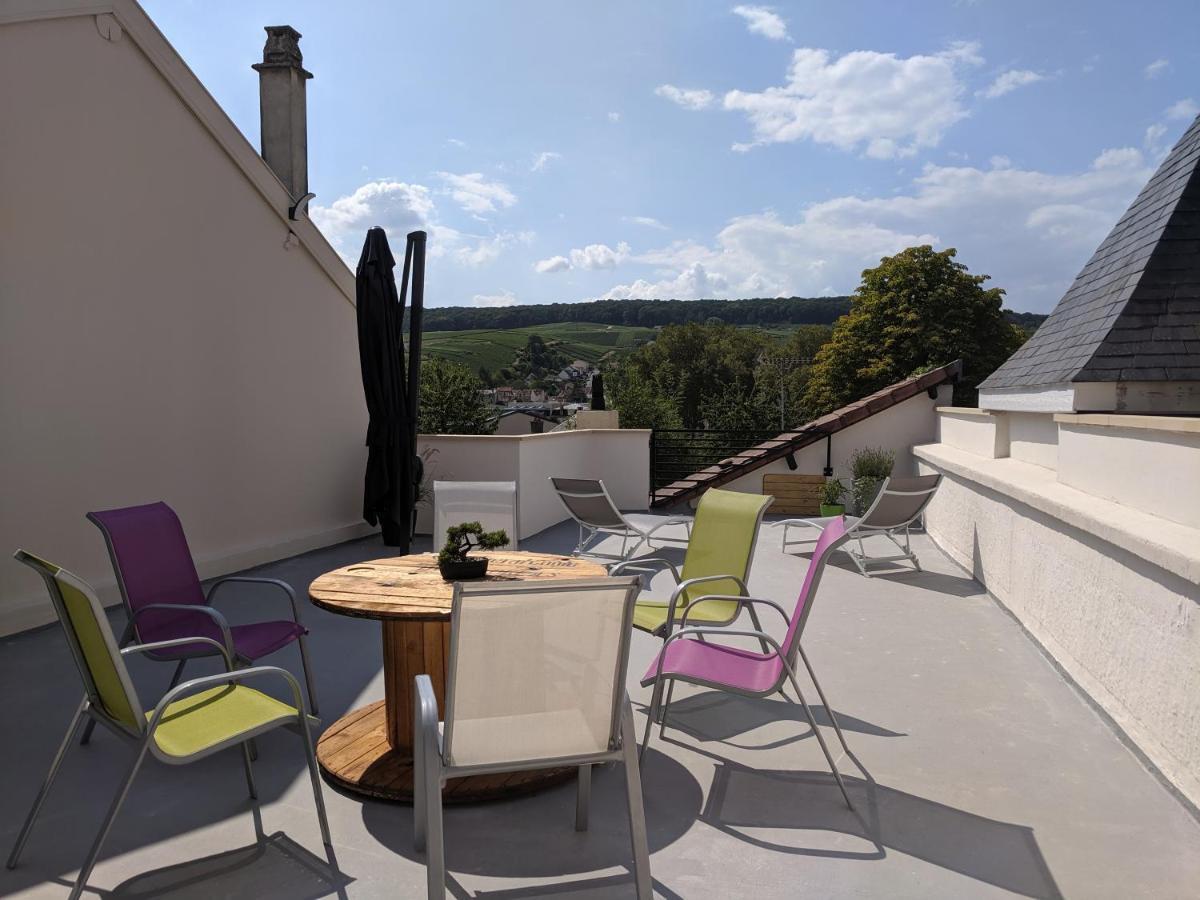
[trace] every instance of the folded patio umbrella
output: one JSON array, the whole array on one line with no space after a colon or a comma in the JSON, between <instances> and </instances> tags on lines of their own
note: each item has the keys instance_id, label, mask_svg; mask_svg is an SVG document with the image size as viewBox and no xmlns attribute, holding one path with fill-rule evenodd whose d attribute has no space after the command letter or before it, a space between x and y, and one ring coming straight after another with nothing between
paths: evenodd
<instances>
[{"instance_id":1,"label":"folded patio umbrella","mask_svg":"<svg viewBox=\"0 0 1200 900\"><path fill-rule=\"evenodd\" d=\"M411 536L413 501L414 420L409 399L402 328L404 315L403 298L397 292L393 270L395 263L383 228L373 227L368 232L356 271L356 300L360 364L369 420L366 442L369 451L364 484L363 517L369 524L381 526L384 544L408 553Z\"/></svg>"}]
</instances>

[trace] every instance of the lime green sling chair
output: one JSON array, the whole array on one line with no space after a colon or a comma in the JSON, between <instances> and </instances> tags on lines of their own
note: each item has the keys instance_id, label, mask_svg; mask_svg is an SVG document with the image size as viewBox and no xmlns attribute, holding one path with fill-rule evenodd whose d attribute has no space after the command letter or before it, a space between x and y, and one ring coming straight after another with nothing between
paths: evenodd
<instances>
[{"instance_id":1,"label":"lime green sling chair","mask_svg":"<svg viewBox=\"0 0 1200 900\"><path fill-rule=\"evenodd\" d=\"M637 601L633 619L634 627L665 638L673 625L678 625L688 604L704 595L748 596L747 584L759 528L766 509L775 498L757 494L710 489L701 497L681 571L666 559L648 558L631 560L613 567L609 574L669 570L677 583L669 599L643 597ZM707 601L688 616L688 624L728 624L737 618L742 606L736 599Z\"/></svg>"},{"instance_id":2,"label":"lime green sling chair","mask_svg":"<svg viewBox=\"0 0 1200 900\"><path fill-rule=\"evenodd\" d=\"M136 645L119 650L102 607L92 588L73 574L20 549L13 556L43 577L85 687L85 694L7 860L7 868L14 869L38 815L76 733L85 721L100 723L133 746L135 755L83 864L70 896L74 900L81 895L111 826L147 753L168 764L182 765L240 745L250 798L257 798L248 741L281 725L299 732L305 749L323 842L331 865L336 867L303 695L295 678L284 669L266 666L234 670L226 648L210 638L196 636ZM195 643L208 643L225 659L226 673L193 679L170 690L152 710L144 713L123 660L124 655ZM292 692L292 706L242 684L266 676L284 679Z\"/></svg>"}]
</instances>

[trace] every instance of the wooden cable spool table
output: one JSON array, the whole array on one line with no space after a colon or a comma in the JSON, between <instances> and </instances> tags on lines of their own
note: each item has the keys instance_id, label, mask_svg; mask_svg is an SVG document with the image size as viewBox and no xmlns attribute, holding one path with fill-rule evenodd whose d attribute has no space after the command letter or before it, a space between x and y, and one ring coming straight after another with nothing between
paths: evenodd
<instances>
[{"instance_id":1,"label":"wooden cable spool table","mask_svg":"<svg viewBox=\"0 0 1200 900\"><path fill-rule=\"evenodd\" d=\"M411 801L413 781L413 681L418 674L430 675L441 713L445 710L446 665L450 654L450 618L454 583L442 580L435 554L428 553L376 560L343 567L320 576L309 587L310 600L316 606L341 615L380 620L382 625L385 699L353 711L333 723L321 736L316 748L319 765L329 780L346 790L388 800ZM592 561L548 554L514 551L478 553L490 559L488 573L482 581L557 580L606 576L605 567ZM450 779L443 792L445 802L465 802L523 794L574 777L576 769L571 767Z\"/></svg>"}]
</instances>

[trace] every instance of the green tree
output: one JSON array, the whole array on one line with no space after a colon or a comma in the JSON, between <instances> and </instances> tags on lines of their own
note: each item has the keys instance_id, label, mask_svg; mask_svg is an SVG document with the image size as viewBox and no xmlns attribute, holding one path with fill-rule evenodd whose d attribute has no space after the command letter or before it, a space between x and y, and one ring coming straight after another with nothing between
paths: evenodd
<instances>
[{"instance_id":1,"label":"green tree","mask_svg":"<svg viewBox=\"0 0 1200 900\"><path fill-rule=\"evenodd\" d=\"M491 408L480 392L483 386L478 377L466 366L439 357L428 357L422 360L421 369L420 402L418 413L418 431L423 434L489 434L494 431L495 422Z\"/></svg>"},{"instance_id":2,"label":"green tree","mask_svg":"<svg viewBox=\"0 0 1200 900\"><path fill-rule=\"evenodd\" d=\"M683 426L676 405L671 397L663 394L653 382L634 369L625 368L606 376L605 388L612 408L618 410L620 425L624 428L643 428L676 429Z\"/></svg>"},{"instance_id":3,"label":"green tree","mask_svg":"<svg viewBox=\"0 0 1200 900\"><path fill-rule=\"evenodd\" d=\"M1006 321L1001 310L1003 289L982 287L990 276L969 274L966 266L953 260L957 253L952 247L939 252L927 245L907 249L863 272L862 282L852 298L850 312L835 324L832 337L817 353L803 402L809 417L819 416L919 372L963 358L965 374L955 390L956 403L974 403L978 382L997 368L1025 341L1023 332Z\"/></svg>"}]
</instances>

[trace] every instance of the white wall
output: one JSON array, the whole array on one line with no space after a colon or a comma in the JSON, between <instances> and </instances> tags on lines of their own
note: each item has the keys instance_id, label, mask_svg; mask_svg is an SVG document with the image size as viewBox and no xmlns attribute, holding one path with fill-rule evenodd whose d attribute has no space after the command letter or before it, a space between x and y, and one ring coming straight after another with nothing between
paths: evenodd
<instances>
[{"instance_id":1,"label":"white wall","mask_svg":"<svg viewBox=\"0 0 1200 900\"><path fill-rule=\"evenodd\" d=\"M925 471L942 471L945 481L926 512L927 530L938 544L972 572L1177 787L1195 803L1200 803L1200 528L1187 520L1200 505L1200 419L1152 418L1135 427L1106 424L1107 416L1045 415L1041 423L1011 422L1012 433L1031 434L1042 450L994 459L944 442L914 449ZM1057 470L1029 460L1050 457L1045 437L1056 430Z\"/></svg>"},{"instance_id":2,"label":"white wall","mask_svg":"<svg viewBox=\"0 0 1200 900\"><path fill-rule=\"evenodd\" d=\"M326 267L331 252L308 222L295 226L303 239L287 250L286 195L268 171L258 173L275 193L268 199L249 177L243 160L256 161L244 139L230 132L247 156L237 163L126 31L118 41L105 40L91 15L0 24L0 436L3 508L0 549L28 548L92 581L110 603L118 598L101 536L83 517L90 510L166 499L180 514L202 575L212 575L362 534L360 511L366 421L357 357L351 275L341 265L339 282ZM50 609L38 577L15 562L0 560L0 632L49 621ZM221 113L193 79L193 93L216 122ZM159 37L154 53L170 56L184 84L190 76Z\"/></svg>"},{"instance_id":3,"label":"white wall","mask_svg":"<svg viewBox=\"0 0 1200 900\"><path fill-rule=\"evenodd\" d=\"M1015 459L1030 463L1054 470L1058 468L1058 428L1051 415L1013 412L1002 415L1008 422L1008 455Z\"/></svg>"},{"instance_id":4,"label":"white wall","mask_svg":"<svg viewBox=\"0 0 1200 900\"><path fill-rule=\"evenodd\" d=\"M452 481L516 481L518 486L519 538L524 539L568 518L548 481L549 476L600 478L619 507L628 510L646 510L649 497L649 431L640 429L598 430L583 429L532 435L515 436L421 435L418 442L419 450L436 449L427 466L434 479ZM417 532L429 533L432 526L432 510L426 505L418 513Z\"/></svg>"},{"instance_id":5,"label":"white wall","mask_svg":"<svg viewBox=\"0 0 1200 900\"><path fill-rule=\"evenodd\" d=\"M855 451L864 448L882 447L892 450L896 457L894 473L899 476L916 474L916 463L911 452L912 445L932 441L936 432L938 403L949 403L953 388L949 384L938 388L938 400L931 399L924 392L857 423L833 435L830 455L835 474L849 486L850 462ZM763 476L769 474L822 474L826 461L826 440L821 440L795 453L797 469L791 470L784 459L777 460L723 485L722 489L761 494Z\"/></svg>"}]
</instances>

